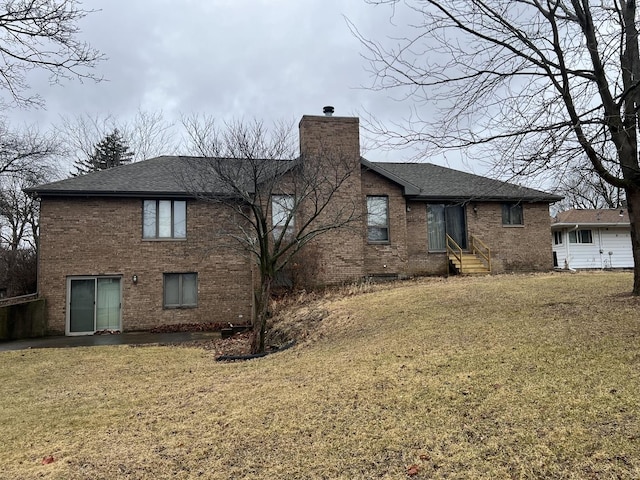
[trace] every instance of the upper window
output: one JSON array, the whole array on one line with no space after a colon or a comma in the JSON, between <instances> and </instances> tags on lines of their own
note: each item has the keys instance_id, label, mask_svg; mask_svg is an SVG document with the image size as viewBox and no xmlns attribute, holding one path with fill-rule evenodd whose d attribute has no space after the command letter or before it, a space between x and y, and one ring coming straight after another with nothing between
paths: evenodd
<instances>
[{"instance_id":1,"label":"upper window","mask_svg":"<svg viewBox=\"0 0 640 480\"><path fill-rule=\"evenodd\" d=\"M553 234L554 240L554 244L557 245L562 245L563 241L563 235L562 231L554 231Z\"/></svg>"},{"instance_id":2,"label":"upper window","mask_svg":"<svg viewBox=\"0 0 640 480\"><path fill-rule=\"evenodd\" d=\"M592 236L592 230L574 230L568 232L569 242L570 243L590 244L593 243Z\"/></svg>"},{"instance_id":3,"label":"upper window","mask_svg":"<svg viewBox=\"0 0 640 480\"><path fill-rule=\"evenodd\" d=\"M185 307L197 307L197 273L164 273L164 298L163 303L164 307L172 308Z\"/></svg>"},{"instance_id":4,"label":"upper window","mask_svg":"<svg viewBox=\"0 0 640 480\"><path fill-rule=\"evenodd\" d=\"M522 204L518 203L503 203L502 206L502 225L523 225L523 209Z\"/></svg>"},{"instance_id":5,"label":"upper window","mask_svg":"<svg viewBox=\"0 0 640 480\"><path fill-rule=\"evenodd\" d=\"M389 242L389 226L388 197L384 196L367 196L367 238L369 242L376 243L382 243Z\"/></svg>"},{"instance_id":6,"label":"upper window","mask_svg":"<svg viewBox=\"0 0 640 480\"><path fill-rule=\"evenodd\" d=\"M186 238L186 201L182 200L144 200L143 211L143 238L148 239L182 239Z\"/></svg>"},{"instance_id":7,"label":"upper window","mask_svg":"<svg viewBox=\"0 0 640 480\"><path fill-rule=\"evenodd\" d=\"M285 236L292 236L295 230L294 213L295 203L293 195L272 195L272 225L274 238L280 239L284 230Z\"/></svg>"}]
</instances>

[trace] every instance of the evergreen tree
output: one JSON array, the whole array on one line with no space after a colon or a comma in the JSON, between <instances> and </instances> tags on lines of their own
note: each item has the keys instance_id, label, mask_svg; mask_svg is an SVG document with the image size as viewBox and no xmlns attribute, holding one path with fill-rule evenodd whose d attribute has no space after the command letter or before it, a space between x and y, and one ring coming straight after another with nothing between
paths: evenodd
<instances>
[{"instance_id":1,"label":"evergreen tree","mask_svg":"<svg viewBox=\"0 0 640 480\"><path fill-rule=\"evenodd\" d=\"M88 158L83 160L77 160L74 164L76 171L72 173L72 176L77 176L92 172L104 170L131 162L135 153L129 150L129 146L117 128L102 140L95 145L93 154Z\"/></svg>"}]
</instances>

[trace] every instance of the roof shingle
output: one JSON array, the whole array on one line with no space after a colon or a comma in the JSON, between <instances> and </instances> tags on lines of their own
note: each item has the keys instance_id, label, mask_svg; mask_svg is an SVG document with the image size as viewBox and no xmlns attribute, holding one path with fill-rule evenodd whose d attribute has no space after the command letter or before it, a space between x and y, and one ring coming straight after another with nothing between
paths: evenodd
<instances>
[{"instance_id":1,"label":"roof shingle","mask_svg":"<svg viewBox=\"0 0 640 480\"><path fill-rule=\"evenodd\" d=\"M216 176L210 163L223 161L242 170L243 160L180 156L163 156L30 188L25 191L41 196L177 196L200 194L228 194L228 186ZM552 202L559 201L562 197L537 190L427 163L407 163L373 162L361 159L362 167L370 169L403 186L405 195L419 199L448 201L465 200L486 200L537 201ZM276 170L292 168L297 160L277 160Z\"/></svg>"}]
</instances>

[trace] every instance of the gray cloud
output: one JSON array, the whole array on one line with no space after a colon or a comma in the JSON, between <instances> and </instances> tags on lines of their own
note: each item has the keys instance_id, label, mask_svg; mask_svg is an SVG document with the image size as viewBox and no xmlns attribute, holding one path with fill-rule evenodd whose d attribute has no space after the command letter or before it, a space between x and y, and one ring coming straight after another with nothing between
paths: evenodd
<instances>
[{"instance_id":1,"label":"gray cloud","mask_svg":"<svg viewBox=\"0 0 640 480\"><path fill-rule=\"evenodd\" d=\"M60 116L111 114L121 119L131 118L137 110L163 111L166 118L178 121L182 114L205 113L220 118L298 119L304 114L320 114L323 105L334 105L338 115L352 115L365 110L385 120L401 121L410 105L391 100L385 92L374 92L358 87L369 83L360 45L348 29L344 16L352 20L366 36L385 35L391 18L389 9L375 8L359 0L156 0L110 0L95 7L102 9L87 16L81 24L83 38L108 56L108 60L99 66L97 73L107 79L100 83L72 81L50 87L45 76L35 73L29 78L33 89L44 97L47 103L46 111L13 111L8 114L14 122L38 123L42 128L59 121ZM369 158L404 160L408 153L373 151L368 153ZM94 8L96 2L85 1L85 8Z\"/></svg>"}]
</instances>

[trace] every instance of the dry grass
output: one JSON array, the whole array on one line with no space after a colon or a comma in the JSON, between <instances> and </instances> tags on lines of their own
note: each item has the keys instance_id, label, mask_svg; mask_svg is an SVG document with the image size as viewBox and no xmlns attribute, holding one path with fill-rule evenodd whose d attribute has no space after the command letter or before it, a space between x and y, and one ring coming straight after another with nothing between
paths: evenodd
<instances>
[{"instance_id":1,"label":"dry grass","mask_svg":"<svg viewBox=\"0 0 640 480\"><path fill-rule=\"evenodd\" d=\"M341 299L320 298L305 307L318 324L314 329L292 312L289 323L307 334L307 341L290 350L255 361L217 365L211 352L193 348L151 347L101 347L0 353L0 479L214 478L331 479L410 478L640 478L640 302L620 293L631 290L632 275L627 273L435 279L407 283ZM51 454L56 461L44 466L41 460Z\"/></svg>"}]
</instances>

